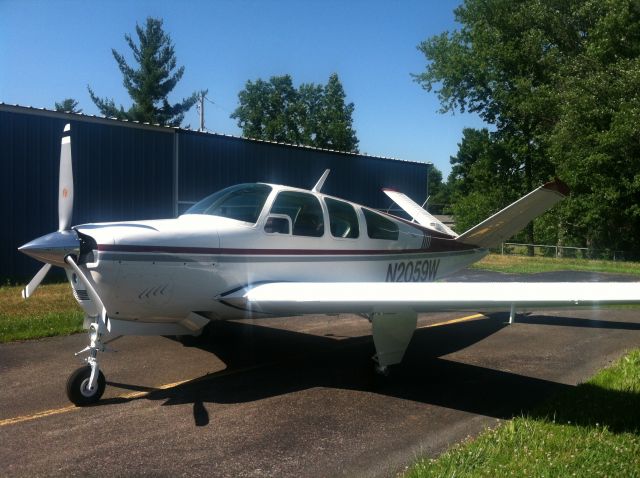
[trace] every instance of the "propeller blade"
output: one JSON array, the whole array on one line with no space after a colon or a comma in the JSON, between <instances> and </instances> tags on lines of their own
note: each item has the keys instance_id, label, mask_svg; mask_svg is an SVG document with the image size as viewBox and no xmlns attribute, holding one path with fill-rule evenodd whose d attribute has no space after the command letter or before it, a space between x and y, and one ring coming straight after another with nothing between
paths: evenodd
<instances>
[{"instance_id":1,"label":"propeller blade","mask_svg":"<svg viewBox=\"0 0 640 478\"><path fill-rule=\"evenodd\" d=\"M59 231L63 231L69 229L72 220L74 188L73 181L72 161L71 150L70 124L67 124L64 128L63 136L61 142L59 180Z\"/></svg>"},{"instance_id":2,"label":"propeller blade","mask_svg":"<svg viewBox=\"0 0 640 478\"><path fill-rule=\"evenodd\" d=\"M26 286L22 291L22 296L25 300L30 297L40 284L50 269L52 264L45 264L36 274L32 279Z\"/></svg>"},{"instance_id":3,"label":"propeller blade","mask_svg":"<svg viewBox=\"0 0 640 478\"><path fill-rule=\"evenodd\" d=\"M71 255L70 255L65 258L65 262L70 266L71 266L79 280L85 285L87 292L96 308L94 316L96 317L101 314L106 317L106 310L99 296L90 282L79 267Z\"/></svg>"}]
</instances>

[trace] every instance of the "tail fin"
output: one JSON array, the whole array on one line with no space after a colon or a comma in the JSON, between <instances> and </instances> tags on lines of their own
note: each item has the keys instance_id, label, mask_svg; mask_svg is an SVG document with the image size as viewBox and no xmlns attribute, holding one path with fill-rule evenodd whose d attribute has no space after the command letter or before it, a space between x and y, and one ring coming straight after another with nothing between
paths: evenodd
<instances>
[{"instance_id":1,"label":"tail fin","mask_svg":"<svg viewBox=\"0 0 640 478\"><path fill-rule=\"evenodd\" d=\"M477 225L457 237L456 241L485 248L494 247L523 229L528 223L549 209L564 198L569 192L568 185L557 179L541 186Z\"/></svg>"}]
</instances>

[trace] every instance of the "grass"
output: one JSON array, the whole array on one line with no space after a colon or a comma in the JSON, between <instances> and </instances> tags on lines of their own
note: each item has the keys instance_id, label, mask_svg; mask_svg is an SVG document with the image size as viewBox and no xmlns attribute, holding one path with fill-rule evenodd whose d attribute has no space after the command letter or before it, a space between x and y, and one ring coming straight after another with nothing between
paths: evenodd
<instances>
[{"instance_id":1,"label":"grass","mask_svg":"<svg viewBox=\"0 0 640 478\"><path fill-rule=\"evenodd\" d=\"M438 458L420 460L406 473L405 478L445 477L483 477L512 476L559 477L569 476L592 477L617 476L640 477L640 348L630 353L612 366L602 371L586 383L574 387L554 398L526 416L514 418L493 429L489 429L476 438L469 438Z\"/></svg>"},{"instance_id":2,"label":"grass","mask_svg":"<svg viewBox=\"0 0 640 478\"><path fill-rule=\"evenodd\" d=\"M66 335L82 331L83 314L73 297L68 283L62 284L49 284L41 285L33 295L27 300L22 299L21 294L22 286L0 286L0 343L53 336Z\"/></svg>"},{"instance_id":3,"label":"grass","mask_svg":"<svg viewBox=\"0 0 640 478\"><path fill-rule=\"evenodd\" d=\"M597 272L635 275L640 276L640 263L634 262L625 262L601 260L573 259L560 259L545 257L511 256L509 255L490 254L472 266L473 269L487 270L499 272L514 273L534 273L556 271L578 271Z\"/></svg>"}]
</instances>

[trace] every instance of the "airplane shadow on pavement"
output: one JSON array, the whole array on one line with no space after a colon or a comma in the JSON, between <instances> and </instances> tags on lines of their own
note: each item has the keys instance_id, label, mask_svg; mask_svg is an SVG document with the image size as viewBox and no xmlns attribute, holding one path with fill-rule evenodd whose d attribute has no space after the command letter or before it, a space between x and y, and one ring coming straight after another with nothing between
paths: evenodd
<instances>
[{"instance_id":1,"label":"airplane shadow on pavement","mask_svg":"<svg viewBox=\"0 0 640 478\"><path fill-rule=\"evenodd\" d=\"M640 323L624 322L606 321L582 318L550 316L542 315L519 315L517 319L517 323L529 324L559 326L574 327L597 328L616 330L640 330Z\"/></svg>"},{"instance_id":2,"label":"airplane shadow on pavement","mask_svg":"<svg viewBox=\"0 0 640 478\"><path fill-rule=\"evenodd\" d=\"M205 403L233 404L254 401L318 387L369 392L497 418L509 418L524 413L533 413L537 404L545 397L567 392L575 387L551 381L441 358L470 346L506 327L507 314L490 314L489 319L416 330L402 365L392 366L390 377L379 377L373 370L371 358L375 350L371 336L337 339L238 322L214 322L210 340L198 346L215 355L228 365L226 369L169 389L153 391L145 398L164 401L163 405L192 404L195 426L207 426L210 420ZM608 321L598 322L567 317L552 318L520 315L517 322L541 324L639 330L640 324ZM636 410L640 410L640 396L600 390L612 404L635 399ZM564 415L573 417L574 423L579 422L579 416L564 410ZM116 403L125 399L106 399L101 404ZM605 415L599 417L601 425L608 423ZM137 389L129 385L112 383L120 387ZM610 424L624 431L620 424Z\"/></svg>"}]
</instances>

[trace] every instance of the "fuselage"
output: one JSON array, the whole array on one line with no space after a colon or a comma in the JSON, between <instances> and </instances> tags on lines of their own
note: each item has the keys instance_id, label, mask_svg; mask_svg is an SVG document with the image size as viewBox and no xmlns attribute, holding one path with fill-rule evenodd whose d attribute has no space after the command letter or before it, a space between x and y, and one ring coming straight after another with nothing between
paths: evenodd
<instances>
[{"instance_id":1,"label":"fuselage","mask_svg":"<svg viewBox=\"0 0 640 478\"><path fill-rule=\"evenodd\" d=\"M444 277L478 260L486 254L486 250L456 242L453 237L357 204L311 191L270 184L248 184L228 188L205 199L176 219L89 224L73 227L83 239L83 251L79 258L112 318L148 322L168 322L182 319L192 312L204 312L219 318L245 317L250 313L224 302L224 296L241 288L266 282L408 282L431 281ZM85 307L89 298L69 271L75 297Z\"/></svg>"}]
</instances>

